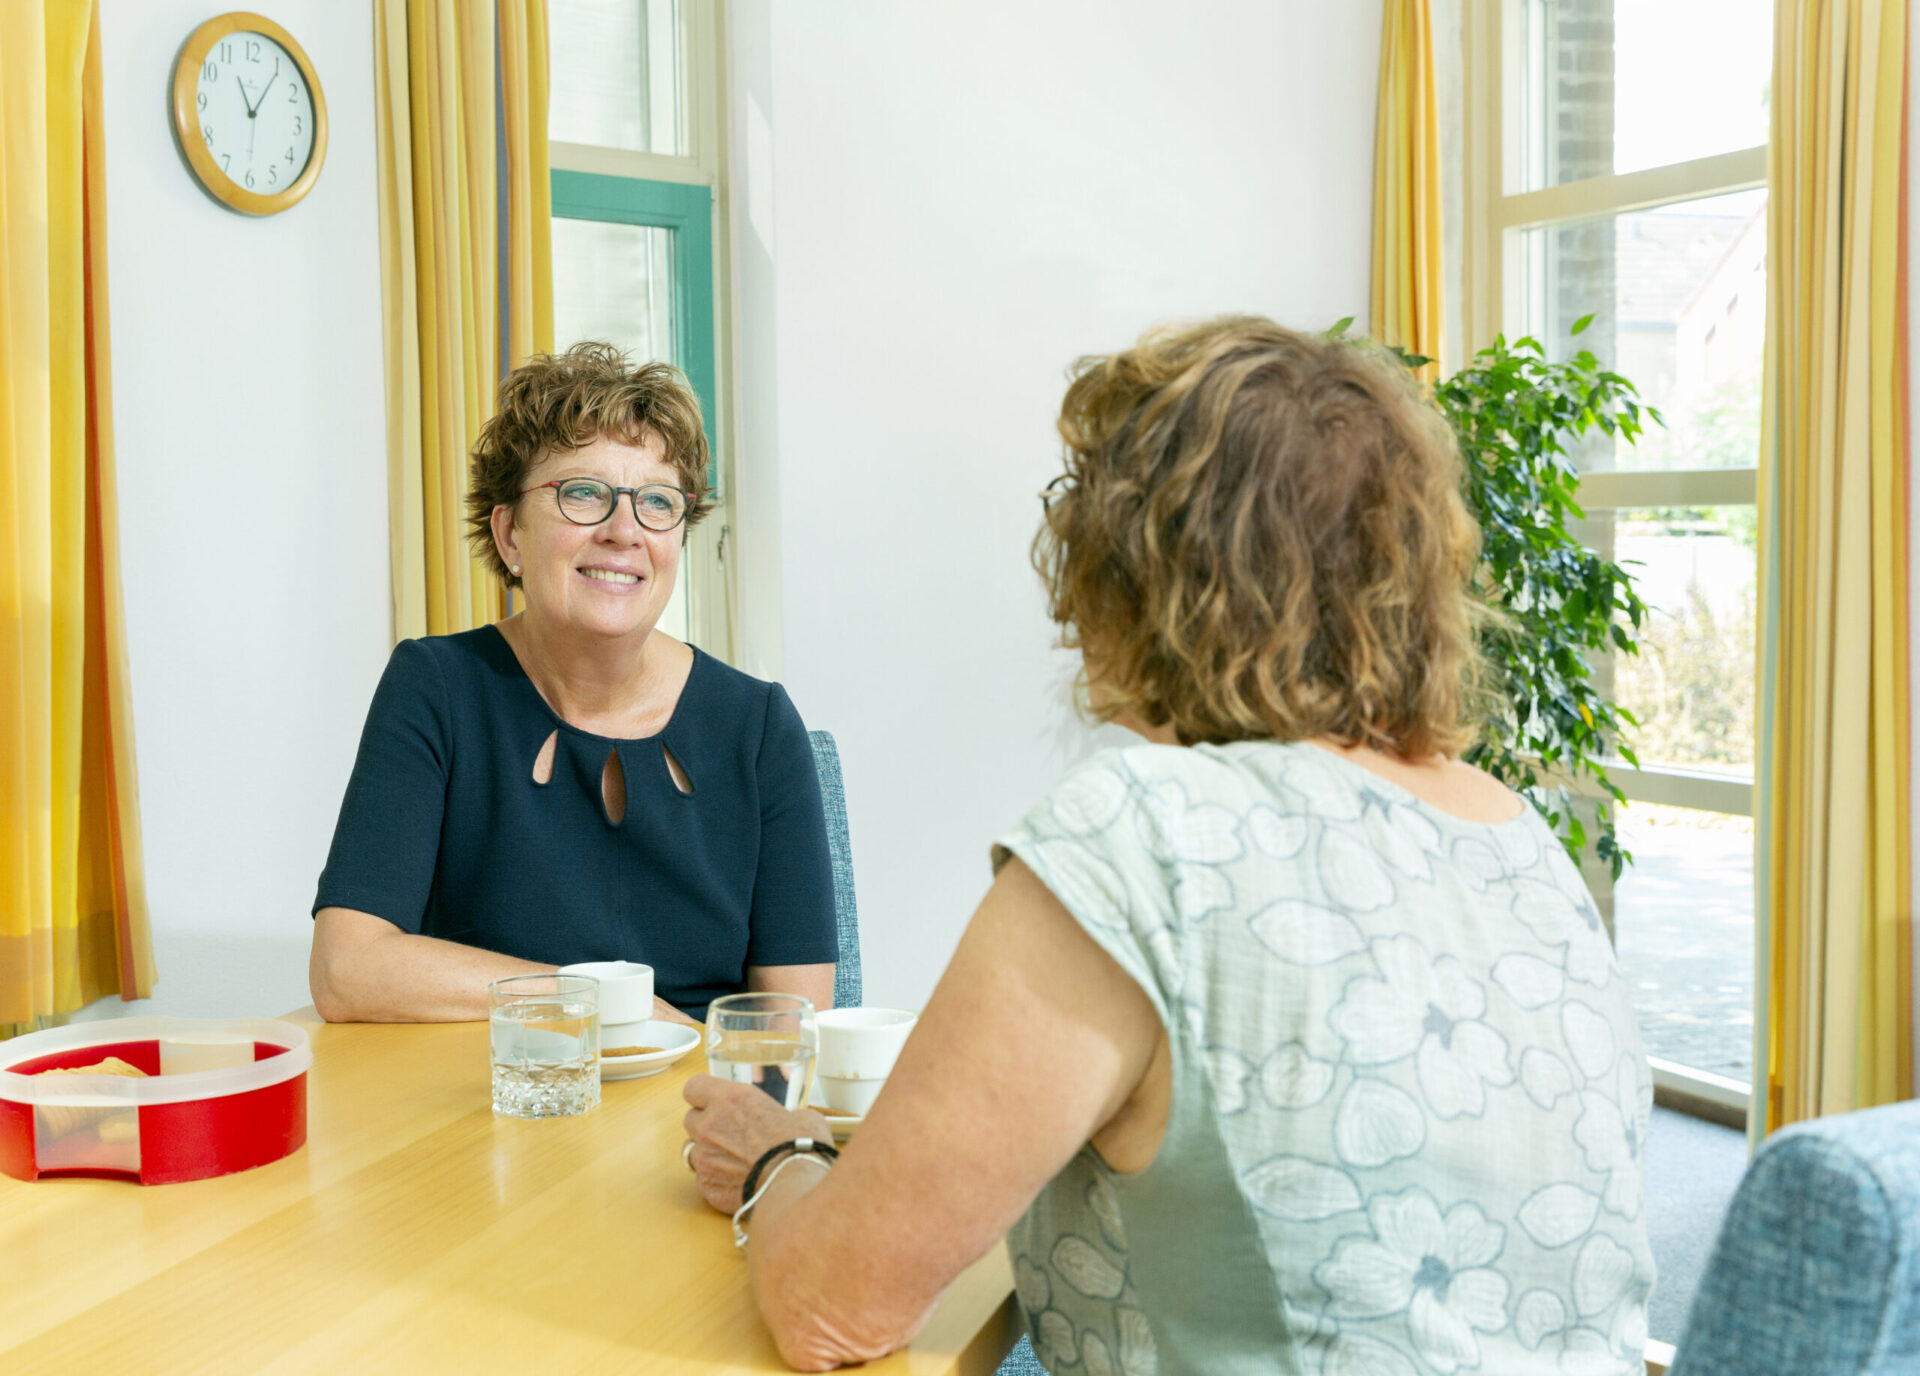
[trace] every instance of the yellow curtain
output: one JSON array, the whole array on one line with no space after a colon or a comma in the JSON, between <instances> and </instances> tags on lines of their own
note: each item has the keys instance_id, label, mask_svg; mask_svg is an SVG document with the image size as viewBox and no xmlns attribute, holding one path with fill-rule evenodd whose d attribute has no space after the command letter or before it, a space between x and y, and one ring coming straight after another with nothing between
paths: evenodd
<instances>
[{"instance_id":1,"label":"yellow curtain","mask_svg":"<svg viewBox=\"0 0 1920 1376\"><path fill-rule=\"evenodd\" d=\"M1913 1097L1908 719L1907 487L1905 190L1906 0L1778 0L1772 90L1769 319L1759 499L1761 575L1761 680L1758 905L1761 1024L1757 1041L1767 1078L1755 1135L1807 1118Z\"/></svg>"},{"instance_id":2,"label":"yellow curtain","mask_svg":"<svg viewBox=\"0 0 1920 1376\"><path fill-rule=\"evenodd\" d=\"M548 181L546 15L540 0L375 0L376 102L386 354L394 634L396 638L461 631L497 619L503 612L502 589L467 552L464 517L469 451L494 403L496 383L505 369L552 344L550 194Z\"/></svg>"},{"instance_id":3,"label":"yellow curtain","mask_svg":"<svg viewBox=\"0 0 1920 1376\"><path fill-rule=\"evenodd\" d=\"M553 347L551 236L551 186L547 132L549 67L545 0L499 0L508 237L503 249L508 258L507 351L509 366Z\"/></svg>"},{"instance_id":4,"label":"yellow curtain","mask_svg":"<svg viewBox=\"0 0 1920 1376\"><path fill-rule=\"evenodd\" d=\"M0 373L0 1024L15 1027L75 1009L112 992L130 998L150 995L154 975L144 893L119 576L110 402L99 27L96 0L50 0L0 9Z\"/></svg>"},{"instance_id":5,"label":"yellow curtain","mask_svg":"<svg viewBox=\"0 0 1920 1376\"><path fill-rule=\"evenodd\" d=\"M1382 48L1377 106L1371 285L1371 337L1437 362L1421 373L1430 381L1444 372L1442 307L1442 215L1432 29L1428 0L1384 0Z\"/></svg>"}]
</instances>

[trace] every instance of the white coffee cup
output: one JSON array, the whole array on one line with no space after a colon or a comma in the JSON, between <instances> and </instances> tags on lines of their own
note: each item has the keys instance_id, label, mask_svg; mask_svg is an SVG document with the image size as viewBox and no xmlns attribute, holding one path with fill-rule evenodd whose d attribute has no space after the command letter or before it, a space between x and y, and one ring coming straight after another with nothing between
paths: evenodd
<instances>
[{"instance_id":1,"label":"white coffee cup","mask_svg":"<svg viewBox=\"0 0 1920 1376\"><path fill-rule=\"evenodd\" d=\"M917 1014L905 1010L871 1007L835 1008L818 1013L818 1048L816 1071L829 1107L842 1113L865 1116L880 1092L917 1019Z\"/></svg>"},{"instance_id":2,"label":"white coffee cup","mask_svg":"<svg viewBox=\"0 0 1920 1376\"><path fill-rule=\"evenodd\" d=\"M590 976L599 981L599 1012L601 1026L645 1021L653 1016L654 974L651 966L627 961L596 961L571 964L560 967L559 973Z\"/></svg>"}]
</instances>

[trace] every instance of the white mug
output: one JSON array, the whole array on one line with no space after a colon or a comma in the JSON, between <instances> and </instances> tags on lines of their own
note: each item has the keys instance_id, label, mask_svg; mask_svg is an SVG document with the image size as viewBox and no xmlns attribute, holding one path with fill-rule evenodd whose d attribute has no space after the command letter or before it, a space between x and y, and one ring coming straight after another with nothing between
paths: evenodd
<instances>
[{"instance_id":1,"label":"white mug","mask_svg":"<svg viewBox=\"0 0 1920 1376\"><path fill-rule=\"evenodd\" d=\"M828 1009L818 1014L818 1045L816 1072L829 1107L842 1113L864 1116L876 1099L917 1020L917 1014L906 1010L866 1007Z\"/></svg>"},{"instance_id":2,"label":"white mug","mask_svg":"<svg viewBox=\"0 0 1920 1376\"><path fill-rule=\"evenodd\" d=\"M645 1021L653 1016L654 974L651 966L627 961L598 961L571 964L560 967L560 974L591 976L599 981L599 1008L601 1027Z\"/></svg>"}]
</instances>

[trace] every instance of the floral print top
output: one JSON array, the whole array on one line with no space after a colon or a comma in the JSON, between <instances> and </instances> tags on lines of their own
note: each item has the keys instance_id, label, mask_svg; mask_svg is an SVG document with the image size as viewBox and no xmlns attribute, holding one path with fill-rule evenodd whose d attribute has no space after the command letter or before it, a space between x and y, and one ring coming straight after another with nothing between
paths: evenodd
<instances>
[{"instance_id":1,"label":"floral print top","mask_svg":"<svg viewBox=\"0 0 1920 1376\"><path fill-rule=\"evenodd\" d=\"M1153 1000L1171 1041L1174 1086L1167 1134L1151 1167L1119 1176L1088 1147L1044 1191L1010 1237L1018 1292L1039 1356L1052 1372L1099 1376L1260 1373L1354 1376L1550 1372L1597 1376L1641 1372L1653 1264L1641 1211L1642 1150L1651 1112L1651 1079L1606 932L1573 864L1535 812L1492 826L1458 820L1349 761L1310 745L1262 742L1187 748L1145 745L1099 754L1067 775L995 850L1017 854Z\"/></svg>"}]
</instances>

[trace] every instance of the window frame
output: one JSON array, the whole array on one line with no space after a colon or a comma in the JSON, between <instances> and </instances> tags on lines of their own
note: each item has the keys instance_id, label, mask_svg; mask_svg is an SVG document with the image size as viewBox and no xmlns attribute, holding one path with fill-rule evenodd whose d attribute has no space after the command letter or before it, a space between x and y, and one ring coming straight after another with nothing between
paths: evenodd
<instances>
[{"instance_id":1,"label":"window frame","mask_svg":"<svg viewBox=\"0 0 1920 1376\"><path fill-rule=\"evenodd\" d=\"M675 353L701 403L710 450L716 445L716 377L712 204L711 190L698 184L657 181L556 168L551 173L552 216L558 218L670 229L674 234L671 273L675 307L673 318ZM716 467L710 464L709 481L718 483Z\"/></svg>"},{"instance_id":2,"label":"window frame","mask_svg":"<svg viewBox=\"0 0 1920 1376\"><path fill-rule=\"evenodd\" d=\"M1506 98L1522 58L1520 0L1467 0L1466 168L1464 291L1469 352L1489 345L1496 334L1524 334L1521 234L1558 224L1766 187L1767 149L1765 145L1649 169L1582 180L1533 191L1522 190L1520 102ZM1583 474L1579 497L1584 510L1595 511L1652 507L1754 505L1757 495L1757 467L1748 468ZM1629 799L1751 816L1751 781L1670 767L1637 769L1622 761L1608 769Z\"/></svg>"},{"instance_id":3,"label":"window frame","mask_svg":"<svg viewBox=\"0 0 1920 1376\"><path fill-rule=\"evenodd\" d=\"M1531 230L1767 187L1767 144L1632 172L1587 178L1533 190L1525 189L1524 101L1519 97L1524 60L1522 7L1536 0L1463 0L1463 293L1465 340L1470 357L1500 333L1512 338L1526 333L1523 235ZM1578 496L1583 509L1592 512L1655 507L1755 505L1758 454L1753 468L1583 473ZM1666 766L1637 768L1621 760L1608 762L1608 773L1629 800L1752 818L1753 778ZM1675 1106L1743 1123L1752 1086L1661 1061L1653 1065L1656 1093ZM1605 912L1611 913L1611 876L1590 865L1585 874Z\"/></svg>"},{"instance_id":4,"label":"window frame","mask_svg":"<svg viewBox=\"0 0 1920 1376\"><path fill-rule=\"evenodd\" d=\"M690 532L684 554L689 638L703 650L730 663L736 659L732 608L734 492L731 265L722 228L728 211L724 17L717 0L677 0L678 40L682 57L682 116L686 153L677 156L549 139L549 159L553 217L654 226L674 230L673 274L675 343L682 365L702 404L711 454L710 477L715 486L716 510ZM550 81L563 77L557 65L550 68Z\"/></svg>"}]
</instances>

